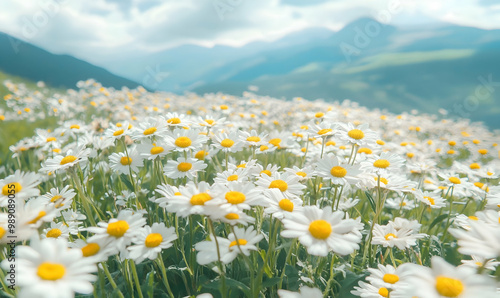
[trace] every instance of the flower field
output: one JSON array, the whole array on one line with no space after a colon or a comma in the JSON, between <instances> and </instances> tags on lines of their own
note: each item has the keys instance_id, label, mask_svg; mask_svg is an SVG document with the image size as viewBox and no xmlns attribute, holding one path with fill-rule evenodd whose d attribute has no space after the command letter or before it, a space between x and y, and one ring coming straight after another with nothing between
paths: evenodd
<instances>
[{"instance_id":1,"label":"flower field","mask_svg":"<svg viewBox=\"0 0 500 298\"><path fill-rule=\"evenodd\" d=\"M50 129L36 128L0 155L0 223L1 295L8 297L368 297L500 297L500 146L500 135L479 124L410 112L399 115L365 108L349 101L335 103L297 98L287 101L246 93L241 97L221 94L179 95L148 91L142 88L113 90L91 80L78 83L78 89L56 93L40 85L36 91L21 84L4 83L9 92L0 106L0 123L3 136L22 128L20 123L49 123Z\"/></svg>"}]
</instances>

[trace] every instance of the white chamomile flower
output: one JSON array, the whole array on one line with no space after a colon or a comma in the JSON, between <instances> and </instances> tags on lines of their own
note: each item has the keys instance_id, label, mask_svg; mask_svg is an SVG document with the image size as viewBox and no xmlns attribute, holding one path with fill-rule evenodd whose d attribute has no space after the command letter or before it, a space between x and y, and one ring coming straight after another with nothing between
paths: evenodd
<instances>
[{"instance_id":1,"label":"white chamomile flower","mask_svg":"<svg viewBox=\"0 0 500 298\"><path fill-rule=\"evenodd\" d=\"M350 218L344 219L345 215L343 211L336 211L332 213L330 206L320 210L317 206L305 206L302 213L297 212L291 213L287 218L283 219L284 229L281 233L282 237L293 238L298 238L301 244L307 247L308 254L319 256L326 256L330 250L340 255L347 255L359 248L362 236L360 232L363 226L359 219L352 219Z\"/></svg>"},{"instance_id":2,"label":"white chamomile flower","mask_svg":"<svg viewBox=\"0 0 500 298\"><path fill-rule=\"evenodd\" d=\"M329 179L333 185L337 185L354 184L358 181L357 175L361 173L359 169L359 165L354 165L344 164L340 163L339 159L335 157L331 156L326 156L319 160L315 172L315 174L321 177Z\"/></svg>"},{"instance_id":3,"label":"white chamomile flower","mask_svg":"<svg viewBox=\"0 0 500 298\"><path fill-rule=\"evenodd\" d=\"M110 219L109 222L99 222L97 227L90 227L86 230L96 234L88 239L88 242L93 242L102 239L111 239L110 245L117 251L121 251L132 242L132 239L138 235L141 227L145 225L146 221L140 213L135 213L130 210L123 210L118 214L117 218Z\"/></svg>"},{"instance_id":4,"label":"white chamomile flower","mask_svg":"<svg viewBox=\"0 0 500 298\"><path fill-rule=\"evenodd\" d=\"M245 131L239 131L239 136L240 140L246 144L248 146L258 147L264 144L265 144L265 139L267 136L267 134L263 132L259 134L254 130L253 129L250 133Z\"/></svg>"},{"instance_id":5,"label":"white chamomile flower","mask_svg":"<svg viewBox=\"0 0 500 298\"><path fill-rule=\"evenodd\" d=\"M170 150L179 152L192 151L196 151L200 150L203 145L207 142L208 138L204 135L200 134L200 130L196 129L187 129L177 128L172 132L168 132L165 138L166 144Z\"/></svg>"},{"instance_id":6,"label":"white chamomile flower","mask_svg":"<svg viewBox=\"0 0 500 298\"><path fill-rule=\"evenodd\" d=\"M369 124L363 124L356 127L351 123L344 124L340 122L339 126L339 130L337 134L336 134L338 138L344 141L361 146L365 146L372 147L376 145L376 141L379 137L377 133L369 129Z\"/></svg>"},{"instance_id":7,"label":"white chamomile flower","mask_svg":"<svg viewBox=\"0 0 500 298\"><path fill-rule=\"evenodd\" d=\"M152 227L146 226L141 229L133 240L134 245L127 247L130 252L129 257L137 263L141 263L145 258L152 260L156 258L162 249L166 249L172 246L172 242L178 238L174 227L167 228L164 223L153 223Z\"/></svg>"},{"instance_id":8,"label":"white chamomile flower","mask_svg":"<svg viewBox=\"0 0 500 298\"><path fill-rule=\"evenodd\" d=\"M26 173L18 170L13 174L8 176L0 181L0 207L4 207L8 205L9 197L15 199L17 203L21 200L26 200L32 197L37 196L41 193L38 187L41 181L40 175L35 173L30 172Z\"/></svg>"},{"instance_id":9,"label":"white chamomile flower","mask_svg":"<svg viewBox=\"0 0 500 298\"><path fill-rule=\"evenodd\" d=\"M387 173L394 172L399 172L404 165L405 159L397 155L386 152L382 152L380 156L369 156L366 160L361 163L361 169L367 171L372 172L378 175L383 175Z\"/></svg>"},{"instance_id":10,"label":"white chamomile flower","mask_svg":"<svg viewBox=\"0 0 500 298\"><path fill-rule=\"evenodd\" d=\"M165 122L163 118L157 117L159 118L148 117L144 122L140 122L137 126L132 128L131 138L135 140L147 138L160 137L164 136L168 129Z\"/></svg>"},{"instance_id":11,"label":"white chamomile flower","mask_svg":"<svg viewBox=\"0 0 500 298\"><path fill-rule=\"evenodd\" d=\"M181 157L176 160L168 160L164 168L164 174L168 177L173 179L186 177L189 179L193 179L197 174L197 172L206 168L207 164L197 159L193 158L187 158Z\"/></svg>"},{"instance_id":12,"label":"white chamomile flower","mask_svg":"<svg viewBox=\"0 0 500 298\"><path fill-rule=\"evenodd\" d=\"M240 151L243 149L244 143L240 140L237 132L225 133L227 132L224 132L214 133L212 146L224 152L228 152L233 153Z\"/></svg>"},{"instance_id":13,"label":"white chamomile flower","mask_svg":"<svg viewBox=\"0 0 500 298\"><path fill-rule=\"evenodd\" d=\"M307 187L299 182L299 176L287 173L283 173L275 172L271 177L264 175L260 176L256 182L256 185L260 186L262 190L267 191L271 189L277 189L281 191L285 197L290 198L294 198L299 197L303 194L303 190Z\"/></svg>"},{"instance_id":14,"label":"white chamomile flower","mask_svg":"<svg viewBox=\"0 0 500 298\"><path fill-rule=\"evenodd\" d=\"M227 212L236 212L243 210L249 210L253 205L257 205L261 204L261 200L260 196L261 192L257 190L255 186L251 183L235 183L227 185L217 185L216 183L212 189L213 199L205 203L207 205L215 205L227 210Z\"/></svg>"},{"instance_id":15,"label":"white chamomile flower","mask_svg":"<svg viewBox=\"0 0 500 298\"><path fill-rule=\"evenodd\" d=\"M169 152L167 149L166 145L159 142L153 143L149 142L145 142L137 146L137 150L142 157L149 160L153 160L158 157L162 158L162 157L166 156Z\"/></svg>"},{"instance_id":16,"label":"white chamomile flower","mask_svg":"<svg viewBox=\"0 0 500 298\"><path fill-rule=\"evenodd\" d=\"M292 198L286 198L280 190L276 189L270 189L264 193L264 205L267 206L264 210L265 214L269 214L278 219L282 219L286 217L288 213L295 212L301 212L302 208L303 201L296 197Z\"/></svg>"},{"instance_id":17,"label":"white chamomile flower","mask_svg":"<svg viewBox=\"0 0 500 298\"><path fill-rule=\"evenodd\" d=\"M109 256L113 255L116 252L112 245L109 245L112 240L108 238L103 238L90 242L86 242L81 239L77 239L72 243L67 244L72 248L81 249L83 257L88 259L95 263L99 262L103 262L107 260Z\"/></svg>"},{"instance_id":18,"label":"white chamomile flower","mask_svg":"<svg viewBox=\"0 0 500 298\"><path fill-rule=\"evenodd\" d=\"M41 235L42 238L54 238L59 239L57 238L67 239L69 238L70 230L70 228L63 222L56 223L52 222L50 225L50 228L48 228L44 229ZM77 231L73 230L73 234L77 233Z\"/></svg>"},{"instance_id":19,"label":"white chamomile flower","mask_svg":"<svg viewBox=\"0 0 500 298\"><path fill-rule=\"evenodd\" d=\"M44 239L42 240L32 240L29 246L21 246L17 247L17 284L20 288L19 297L61 298L74 297L75 292L83 294L91 294L93 290L92 282L98 278L93 273L97 271L97 266L90 260L83 258L81 249L68 249L66 240L60 239ZM4 260L1 266L5 269L10 269L10 262Z\"/></svg>"},{"instance_id":20,"label":"white chamomile flower","mask_svg":"<svg viewBox=\"0 0 500 298\"><path fill-rule=\"evenodd\" d=\"M323 294L320 289L316 288L306 287L308 286L304 286L300 287L299 292L294 292L282 289L278 290L278 296L281 298L322 298Z\"/></svg>"},{"instance_id":21,"label":"white chamomile flower","mask_svg":"<svg viewBox=\"0 0 500 298\"><path fill-rule=\"evenodd\" d=\"M52 172L65 170L70 168L78 164L84 165L87 161L88 157L91 153L91 149L84 146L80 146L72 150L73 149L68 150L66 156L58 155L53 158L47 159L42 165L40 172Z\"/></svg>"},{"instance_id":22,"label":"white chamomile flower","mask_svg":"<svg viewBox=\"0 0 500 298\"><path fill-rule=\"evenodd\" d=\"M139 167L142 167L143 163L143 159L135 149L129 150L126 152L113 153L109 158L110 160L110 167L115 171L121 174L129 175L130 171L133 173L137 173L139 171Z\"/></svg>"},{"instance_id":23,"label":"white chamomile flower","mask_svg":"<svg viewBox=\"0 0 500 298\"><path fill-rule=\"evenodd\" d=\"M431 268L412 264L404 264L401 266L408 266L409 276L403 280L408 286L397 289L394 293L406 297L411 297L413 296L431 298L452 297L480 297L489 298L498 297L494 280L488 276L477 274L475 269L467 266L454 267L438 256L434 256L431 260L432 265Z\"/></svg>"},{"instance_id":24,"label":"white chamomile flower","mask_svg":"<svg viewBox=\"0 0 500 298\"><path fill-rule=\"evenodd\" d=\"M253 226L249 226L251 227L245 228L234 227L234 233L228 234L229 246L227 253L221 256L221 260L225 263L229 263L235 259L239 253L243 253L244 255L249 256L251 250L257 250L256 244L261 241L264 237L255 230Z\"/></svg>"},{"instance_id":25,"label":"white chamomile flower","mask_svg":"<svg viewBox=\"0 0 500 298\"><path fill-rule=\"evenodd\" d=\"M132 127L127 121L120 123L115 124L117 125L112 125L106 130L105 135L107 137L113 140L119 139L124 136L129 135L129 131Z\"/></svg>"},{"instance_id":26,"label":"white chamomile flower","mask_svg":"<svg viewBox=\"0 0 500 298\"><path fill-rule=\"evenodd\" d=\"M386 247L392 247L396 246L400 249L404 249L416 245L417 239L425 237L425 234L418 234L421 225L415 220L411 221L401 218L396 218L395 221L389 221L388 225L383 225L375 224L373 231L373 235L372 244L380 244Z\"/></svg>"},{"instance_id":27,"label":"white chamomile flower","mask_svg":"<svg viewBox=\"0 0 500 298\"><path fill-rule=\"evenodd\" d=\"M180 186L179 191L180 195L174 195L169 197L165 204L164 208L168 211L176 214L177 216L184 217L195 214L208 214L211 206L207 206L204 204L212 199L210 185L204 181L198 183L198 185L191 181L190 181L184 186Z\"/></svg>"}]
</instances>

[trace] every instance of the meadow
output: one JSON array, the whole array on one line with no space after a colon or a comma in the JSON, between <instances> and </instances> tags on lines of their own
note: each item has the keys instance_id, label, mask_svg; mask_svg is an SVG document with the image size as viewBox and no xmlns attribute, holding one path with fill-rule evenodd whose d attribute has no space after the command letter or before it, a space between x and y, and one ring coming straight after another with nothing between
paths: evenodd
<instances>
[{"instance_id":1,"label":"meadow","mask_svg":"<svg viewBox=\"0 0 500 298\"><path fill-rule=\"evenodd\" d=\"M350 101L337 102L311 101L299 98L288 101L247 93L239 97L218 93L201 95L150 92L142 88L114 90L91 80L79 82L76 89L58 90L12 81L4 82L0 107L0 223L1 295L7 297L386 297L500 297L500 160L499 133L465 119L451 119L410 111L398 115L376 109L368 109Z\"/></svg>"}]
</instances>

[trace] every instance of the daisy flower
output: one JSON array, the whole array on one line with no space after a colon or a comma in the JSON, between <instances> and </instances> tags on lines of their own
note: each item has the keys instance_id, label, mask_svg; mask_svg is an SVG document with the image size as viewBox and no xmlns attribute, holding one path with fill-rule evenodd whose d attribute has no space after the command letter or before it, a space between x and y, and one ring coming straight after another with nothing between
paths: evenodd
<instances>
[{"instance_id":1,"label":"daisy flower","mask_svg":"<svg viewBox=\"0 0 500 298\"><path fill-rule=\"evenodd\" d=\"M378 175L383 175L387 173L394 172L399 172L405 163L405 159L397 155L386 152L382 152L380 156L369 156L366 160L361 163L361 169L369 171L374 173Z\"/></svg>"},{"instance_id":2,"label":"daisy flower","mask_svg":"<svg viewBox=\"0 0 500 298\"><path fill-rule=\"evenodd\" d=\"M68 249L66 240L58 239L45 239L30 241L30 246L21 246L17 247L17 264L18 273L16 285L20 287L19 297L36 297L59 298L74 297L75 292L83 294L90 294L94 291L91 282L96 280L97 276L92 274L98 270L96 264L82 257L82 250L76 249ZM5 259L2 263L2 268L10 270L10 262Z\"/></svg>"},{"instance_id":3,"label":"daisy flower","mask_svg":"<svg viewBox=\"0 0 500 298\"><path fill-rule=\"evenodd\" d=\"M227 212L232 212L236 213L242 210L249 210L253 205L257 205L261 204L260 191L256 189L252 183L232 183L234 184L224 185L214 184L213 191L213 199L205 203L207 205L214 205L227 210Z\"/></svg>"},{"instance_id":4,"label":"daisy flower","mask_svg":"<svg viewBox=\"0 0 500 298\"><path fill-rule=\"evenodd\" d=\"M9 196L15 199L17 203L20 199L24 201L32 197L40 195L40 191L37 186L41 183L41 178L39 174L34 173L30 172L26 173L18 170L13 174L8 176L0 181L0 207L4 207L8 205Z\"/></svg>"},{"instance_id":5,"label":"daisy flower","mask_svg":"<svg viewBox=\"0 0 500 298\"><path fill-rule=\"evenodd\" d=\"M191 125L192 123L185 114L181 114L173 112L174 113L167 113L164 118L166 122L168 127L183 127Z\"/></svg>"},{"instance_id":6,"label":"daisy flower","mask_svg":"<svg viewBox=\"0 0 500 298\"><path fill-rule=\"evenodd\" d=\"M285 197L283 193L278 189L270 189L264 193L264 200L263 205L267 206L264 210L265 214L270 214L274 217L280 219L280 220L286 217L289 213L294 212L301 212L303 203L300 199L295 197L290 199Z\"/></svg>"},{"instance_id":7,"label":"daisy flower","mask_svg":"<svg viewBox=\"0 0 500 298\"><path fill-rule=\"evenodd\" d=\"M163 118L158 118L148 117L144 122L140 122L137 126L132 128L131 135L132 139L135 140L147 138L159 137L163 137L168 130L165 123Z\"/></svg>"},{"instance_id":8,"label":"daisy flower","mask_svg":"<svg viewBox=\"0 0 500 298\"><path fill-rule=\"evenodd\" d=\"M179 190L176 186L174 186L166 184L161 184L159 185L158 185L155 191L158 195L159 194L163 196L159 198L151 198L150 200L156 203L161 207L165 208L169 203L170 199L174 196L180 196L181 194Z\"/></svg>"},{"instance_id":9,"label":"daisy flower","mask_svg":"<svg viewBox=\"0 0 500 298\"><path fill-rule=\"evenodd\" d=\"M145 142L140 144L135 147L141 156L141 157L149 160L153 160L157 157L161 158L167 155L169 152L166 145L159 142L153 143L149 142Z\"/></svg>"},{"instance_id":10,"label":"daisy flower","mask_svg":"<svg viewBox=\"0 0 500 298\"><path fill-rule=\"evenodd\" d=\"M358 181L357 175L361 173L359 169L359 165L341 164L337 157L329 156L325 156L317 162L317 166L315 172L315 174L321 177L329 179L333 185L337 185L354 184Z\"/></svg>"},{"instance_id":11,"label":"daisy flower","mask_svg":"<svg viewBox=\"0 0 500 298\"><path fill-rule=\"evenodd\" d=\"M216 239L217 241L213 240L207 241L203 241L195 244L195 248L198 252L196 256L196 260L198 264L202 265L206 265L219 260L220 255L222 262L222 256L226 255L229 251L229 247L231 243L228 239L220 237L216 237L211 236L212 239Z\"/></svg>"},{"instance_id":12,"label":"daisy flower","mask_svg":"<svg viewBox=\"0 0 500 298\"><path fill-rule=\"evenodd\" d=\"M122 123L117 123L116 125L112 124L106 131L104 135L104 136L113 140L119 139L124 136L129 135L129 130L133 127L126 121Z\"/></svg>"},{"instance_id":13,"label":"daisy flower","mask_svg":"<svg viewBox=\"0 0 500 298\"><path fill-rule=\"evenodd\" d=\"M469 220L469 230L455 229L450 229L450 234L457 238L459 247L458 251L465 255L473 255L485 258L495 258L500 256L500 227L495 227L490 224L483 221L475 220Z\"/></svg>"},{"instance_id":14,"label":"daisy flower","mask_svg":"<svg viewBox=\"0 0 500 298\"><path fill-rule=\"evenodd\" d=\"M336 133L337 125L337 124L326 121L325 121L318 124L310 124L307 131L311 136L316 137L326 138L327 137L332 136Z\"/></svg>"},{"instance_id":15,"label":"daisy flower","mask_svg":"<svg viewBox=\"0 0 500 298\"><path fill-rule=\"evenodd\" d=\"M282 192L285 197L290 198L300 197L303 193L303 189L307 187L299 182L299 176L287 173L282 173L276 172L270 177L266 175L261 175L255 183L265 191L272 189L277 189Z\"/></svg>"},{"instance_id":16,"label":"daisy flower","mask_svg":"<svg viewBox=\"0 0 500 298\"><path fill-rule=\"evenodd\" d=\"M376 145L376 141L379 137L377 133L369 129L369 124L363 124L356 127L350 122L346 124L342 123L337 124L339 129L336 135L339 139L360 146L364 146L373 147Z\"/></svg>"},{"instance_id":17,"label":"daisy flower","mask_svg":"<svg viewBox=\"0 0 500 298\"><path fill-rule=\"evenodd\" d=\"M60 238L68 240L70 232L70 228L63 222L56 223L52 222L51 221L50 228L48 228L44 229L41 235L42 238L53 238L57 239ZM76 234L79 232L73 228L72 233L72 234Z\"/></svg>"},{"instance_id":18,"label":"daisy flower","mask_svg":"<svg viewBox=\"0 0 500 298\"><path fill-rule=\"evenodd\" d=\"M281 233L282 236L288 238L298 238L301 244L307 247L308 254L319 256L326 256L330 250L340 255L346 255L351 253L358 249L362 236L360 232L363 226L359 219L344 219L345 215L343 211L336 211L332 213L331 208L327 207L320 209L315 206L304 206L303 213L293 212L287 218L283 219L284 229Z\"/></svg>"},{"instance_id":19,"label":"daisy flower","mask_svg":"<svg viewBox=\"0 0 500 298\"><path fill-rule=\"evenodd\" d=\"M500 262L499 262L494 259L487 259L482 257L474 256L476 255L471 255L472 260L462 260L462 266L469 266L478 269L481 267L483 267L489 270L494 271L499 264L500 266Z\"/></svg>"},{"instance_id":20,"label":"daisy flower","mask_svg":"<svg viewBox=\"0 0 500 298\"><path fill-rule=\"evenodd\" d=\"M63 189L59 190L58 188L53 188L47 193L42 196L41 195L41 199L45 200L47 204L53 203L55 206L58 210L64 210L72 207L71 206L72 200L76 195L75 191L72 188L71 190L69 185L66 185Z\"/></svg>"},{"instance_id":21,"label":"daisy flower","mask_svg":"<svg viewBox=\"0 0 500 298\"><path fill-rule=\"evenodd\" d=\"M188 179L192 179L196 177L198 171L205 169L207 166L207 164L197 159L180 157L176 160L168 160L164 168L164 174L168 177L173 179L187 177Z\"/></svg>"},{"instance_id":22,"label":"daisy flower","mask_svg":"<svg viewBox=\"0 0 500 298\"><path fill-rule=\"evenodd\" d=\"M230 212L223 208L215 207L208 210L208 215L215 221L220 221L231 225L235 225L240 224L245 226L255 223L255 218L248 215L240 210L232 210L236 212Z\"/></svg>"},{"instance_id":23,"label":"daisy flower","mask_svg":"<svg viewBox=\"0 0 500 298\"><path fill-rule=\"evenodd\" d=\"M214 183L221 184L228 184L235 183L248 182L249 179L247 170L243 168L234 168L221 172L222 173L217 173L216 177L214 179Z\"/></svg>"},{"instance_id":24,"label":"daisy flower","mask_svg":"<svg viewBox=\"0 0 500 298\"><path fill-rule=\"evenodd\" d=\"M114 248L109 244L113 241L108 238L101 238L103 239L96 240L92 242L86 242L81 239L76 239L75 242L67 244L72 248L79 249L83 252L82 253L83 257L94 263L102 262L107 261L108 257L114 254Z\"/></svg>"},{"instance_id":25,"label":"daisy flower","mask_svg":"<svg viewBox=\"0 0 500 298\"><path fill-rule=\"evenodd\" d=\"M416 241L417 239L425 237L425 234L418 234L421 225L415 220L411 221L401 218L396 218L395 221L389 221L388 225L383 225L375 224L373 231L373 235L372 244L380 244L384 247L391 247L391 248L395 246L402 250L411 246L416 245Z\"/></svg>"},{"instance_id":26,"label":"daisy flower","mask_svg":"<svg viewBox=\"0 0 500 298\"><path fill-rule=\"evenodd\" d=\"M466 266L454 267L438 256L433 256L431 260L431 268L412 264L404 264L401 266L408 266L409 273L408 277L403 280L409 286L405 288L401 287L395 293L403 293L409 297L413 296L430 298L451 297L482 297L489 298L498 297L494 280L487 276L476 274L476 269Z\"/></svg>"},{"instance_id":27,"label":"daisy flower","mask_svg":"<svg viewBox=\"0 0 500 298\"><path fill-rule=\"evenodd\" d=\"M171 196L165 203L165 209L170 212L175 213L177 216L184 217L194 214L205 214L209 213L208 209L214 206L205 206L205 203L212 200L210 185L206 182L203 181L198 183L198 185L191 181L190 181L184 186L180 186L179 191L180 195L175 195Z\"/></svg>"},{"instance_id":28,"label":"daisy flower","mask_svg":"<svg viewBox=\"0 0 500 298\"><path fill-rule=\"evenodd\" d=\"M357 286L355 286L351 293L352 294L359 297L368 298L385 298L389 297L390 290L385 287L377 286L372 285L372 284L361 281L359 281Z\"/></svg>"},{"instance_id":29,"label":"daisy flower","mask_svg":"<svg viewBox=\"0 0 500 298\"><path fill-rule=\"evenodd\" d=\"M259 134L254 130L253 130L249 133L245 131L239 131L239 137L242 142L248 146L251 146L258 147L264 144L265 144L265 139L267 136L267 134L263 132Z\"/></svg>"},{"instance_id":30,"label":"daisy flower","mask_svg":"<svg viewBox=\"0 0 500 298\"><path fill-rule=\"evenodd\" d=\"M132 170L132 173L136 173L139 171L139 167L143 167L143 158L139 154L136 149L129 150L128 149L128 154L125 152L114 153L109 157L110 161L110 168L120 174L128 175Z\"/></svg>"},{"instance_id":31,"label":"daisy flower","mask_svg":"<svg viewBox=\"0 0 500 298\"><path fill-rule=\"evenodd\" d=\"M314 170L313 170L312 166L307 166L302 168L296 167L298 166L294 166L291 168L284 168L284 170L285 172L294 174L298 176L299 176L299 181L305 181L312 178Z\"/></svg>"},{"instance_id":32,"label":"daisy flower","mask_svg":"<svg viewBox=\"0 0 500 298\"><path fill-rule=\"evenodd\" d=\"M424 192L422 196L416 196L417 200L420 201L430 207L434 209L438 209L446 206L446 200L439 195L435 193L431 192Z\"/></svg>"},{"instance_id":33,"label":"daisy flower","mask_svg":"<svg viewBox=\"0 0 500 298\"><path fill-rule=\"evenodd\" d=\"M165 137L166 145L168 146L169 150L173 150L178 152L197 151L207 142L208 138L200 133L200 131L196 129L181 129L177 128L172 132L168 132Z\"/></svg>"},{"instance_id":34,"label":"daisy flower","mask_svg":"<svg viewBox=\"0 0 500 298\"><path fill-rule=\"evenodd\" d=\"M378 268L369 268L368 271L370 274L366 279L373 285L379 287L383 287L390 290L394 290L396 287L401 286L400 280L404 279L408 272L405 266L401 266L396 268L390 265L386 265L378 264Z\"/></svg>"},{"instance_id":35,"label":"daisy flower","mask_svg":"<svg viewBox=\"0 0 500 298\"><path fill-rule=\"evenodd\" d=\"M115 252L121 251L133 241L131 240L140 233L140 228L146 224L146 219L144 219L140 213L135 213L130 210L123 210L118 214L117 218L110 219L109 222L99 222L97 227L90 227L86 230L96 234L89 238L88 237L88 242L94 242L103 239L111 239L110 245L113 247Z\"/></svg>"},{"instance_id":36,"label":"daisy flower","mask_svg":"<svg viewBox=\"0 0 500 298\"><path fill-rule=\"evenodd\" d=\"M253 226L245 228L234 227L234 233L228 234L229 245L227 253L221 256L221 261L225 263L230 263L236 258L239 253L249 256L251 250L257 250L256 244L261 241L264 237L263 235L254 230Z\"/></svg>"},{"instance_id":37,"label":"daisy flower","mask_svg":"<svg viewBox=\"0 0 500 298\"><path fill-rule=\"evenodd\" d=\"M142 262L145 258L152 260L156 258L162 249L166 249L172 246L172 242L178 238L174 227L167 228L164 223L154 223L151 227L147 225L141 229L133 240L134 245L127 247L130 252L129 257L134 260L137 264Z\"/></svg>"},{"instance_id":38,"label":"daisy flower","mask_svg":"<svg viewBox=\"0 0 500 298\"><path fill-rule=\"evenodd\" d=\"M58 155L53 158L47 159L42 165L40 172L52 172L65 170L74 166L78 164L85 164L91 152L91 149L84 146L80 146L73 149L68 150L66 156Z\"/></svg>"}]
</instances>

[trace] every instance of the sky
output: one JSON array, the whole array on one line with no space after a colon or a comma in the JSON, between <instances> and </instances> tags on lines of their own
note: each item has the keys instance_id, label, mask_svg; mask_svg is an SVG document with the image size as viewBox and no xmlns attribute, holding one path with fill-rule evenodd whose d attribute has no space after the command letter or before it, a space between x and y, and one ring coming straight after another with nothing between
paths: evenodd
<instances>
[{"instance_id":1,"label":"sky","mask_svg":"<svg viewBox=\"0 0 500 298\"><path fill-rule=\"evenodd\" d=\"M144 55L184 44L195 44L209 47L216 45L240 46L256 40L272 41L292 32L314 27L323 27L337 31L350 22L366 16L397 26L413 26L436 22L444 22L487 29L500 29L500 1L496 0L294 0L89 0L25 0L21 1L3 0L0 4L0 31L58 54L69 54L96 64L112 57L136 54Z\"/></svg>"}]
</instances>

